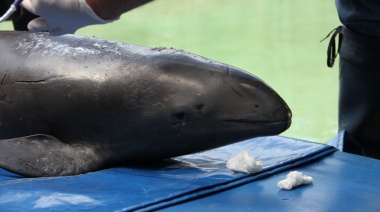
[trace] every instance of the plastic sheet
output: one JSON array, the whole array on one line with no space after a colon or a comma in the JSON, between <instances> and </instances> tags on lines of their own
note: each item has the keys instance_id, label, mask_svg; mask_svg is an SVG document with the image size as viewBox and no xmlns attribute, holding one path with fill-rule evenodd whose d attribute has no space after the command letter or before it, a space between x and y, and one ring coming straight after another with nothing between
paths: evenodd
<instances>
[{"instance_id":1,"label":"plastic sheet","mask_svg":"<svg viewBox=\"0 0 380 212\"><path fill-rule=\"evenodd\" d=\"M179 157L173 159L137 167L120 167L77 176L49 178L24 178L0 169L0 211L17 210L23 211L38 210L44 211L48 210L61 211L84 210L128 211L139 210L155 210L166 207L195 198L238 186L281 171L322 157L337 150L330 146L284 137L274 136L253 139L205 152ZM253 157L264 162L263 171L253 175L247 174L235 173L225 167L226 161L243 149L247 149Z\"/></svg>"}]
</instances>

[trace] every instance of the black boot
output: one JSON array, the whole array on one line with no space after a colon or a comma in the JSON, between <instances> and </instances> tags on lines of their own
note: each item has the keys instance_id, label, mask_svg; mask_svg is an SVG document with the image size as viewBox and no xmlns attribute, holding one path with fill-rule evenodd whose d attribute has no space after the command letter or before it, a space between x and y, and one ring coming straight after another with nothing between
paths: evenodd
<instances>
[{"instance_id":1,"label":"black boot","mask_svg":"<svg viewBox=\"0 0 380 212\"><path fill-rule=\"evenodd\" d=\"M340 76L339 111L339 131L345 130L352 136L347 136L344 142L343 151L375 158L380 160L380 38L361 35L351 31L343 27L341 32L343 37L339 51L340 57Z\"/></svg>"}]
</instances>

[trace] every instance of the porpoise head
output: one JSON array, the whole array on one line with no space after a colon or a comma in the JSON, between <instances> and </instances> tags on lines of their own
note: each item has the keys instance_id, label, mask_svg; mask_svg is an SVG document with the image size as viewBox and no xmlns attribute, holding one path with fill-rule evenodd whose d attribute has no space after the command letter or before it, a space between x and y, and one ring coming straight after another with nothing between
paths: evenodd
<instances>
[{"instance_id":1,"label":"porpoise head","mask_svg":"<svg viewBox=\"0 0 380 212\"><path fill-rule=\"evenodd\" d=\"M145 83L139 90L144 92L144 107L150 107L143 113L144 118L139 117L138 120L148 120L141 124L146 126L146 131L143 139L150 142L149 147L156 146L156 152L154 147L146 150L147 159L152 158L170 157L214 148L251 138L262 136L277 135L288 129L291 123L291 111L283 99L270 87L260 79L240 69L185 52L170 50L164 50L147 58L150 62L148 68L146 65L142 68L152 74L148 77L144 75ZM165 155L165 152L170 153L175 152L175 155ZM140 73L145 72L139 69Z\"/></svg>"}]
</instances>

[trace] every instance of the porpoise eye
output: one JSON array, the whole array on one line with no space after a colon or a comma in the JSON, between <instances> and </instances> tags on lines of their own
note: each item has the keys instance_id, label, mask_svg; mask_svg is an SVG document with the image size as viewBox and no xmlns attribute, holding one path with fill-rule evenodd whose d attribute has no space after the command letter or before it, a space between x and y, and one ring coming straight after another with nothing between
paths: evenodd
<instances>
[{"instance_id":1,"label":"porpoise eye","mask_svg":"<svg viewBox=\"0 0 380 212\"><path fill-rule=\"evenodd\" d=\"M174 115L177 119L181 120L184 119L185 115L185 113L183 112L176 112L178 113L174 113Z\"/></svg>"},{"instance_id":2,"label":"porpoise eye","mask_svg":"<svg viewBox=\"0 0 380 212\"><path fill-rule=\"evenodd\" d=\"M181 106L174 108L171 114L171 118L172 126L183 125L184 125L190 122L194 121L197 116L197 110L186 106Z\"/></svg>"},{"instance_id":3,"label":"porpoise eye","mask_svg":"<svg viewBox=\"0 0 380 212\"><path fill-rule=\"evenodd\" d=\"M194 107L196 111L196 112L198 115L199 116L203 116L203 109L205 105L203 104L199 104Z\"/></svg>"}]
</instances>

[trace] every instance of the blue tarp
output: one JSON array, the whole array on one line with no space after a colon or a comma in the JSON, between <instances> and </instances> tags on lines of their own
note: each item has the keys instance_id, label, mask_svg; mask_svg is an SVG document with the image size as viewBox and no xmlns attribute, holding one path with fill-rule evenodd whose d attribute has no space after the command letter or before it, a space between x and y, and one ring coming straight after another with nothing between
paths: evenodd
<instances>
[{"instance_id":1,"label":"blue tarp","mask_svg":"<svg viewBox=\"0 0 380 212\"><path fill-rule=\"evenodd\" d=\"M251 211L266 212L270 211L289 212L299 211L328 212L380 212L380 206L379 200L380 194L380 161L378 160L336 151L332 154L326 156L310 163L291 168L306 174L312 176L314 180L313 184L298 187L289 191L278 189L276 185L280 180L284 179L290 170L272 175L238 187L183 203L163 209L166 212L174 212L213 211L217 212L222 211Z\"/></svg>"},{"instance_id":2,"label":"blue tarp","mask_svg":"<svg viewBox=\"0 0 380 212\"><path fill-rule=\"evenodd\" d=\"M76 176L48 178L25 178L0 169L0 211L12 211L16 210L23 211L38 210L66 211L81 210L114 211L155 210L178 204L196 198L233 188L237 186L252 182L262 178L325 156L337 150L333 147L311 142L278 136L252 139L205 152L179 157L173 159L137 167L119 167ZM235 173L225 167L227 160L245 148L258 160L263 160L264 170L255 174L247 174Z\"/></svg>"}]
</instances>

